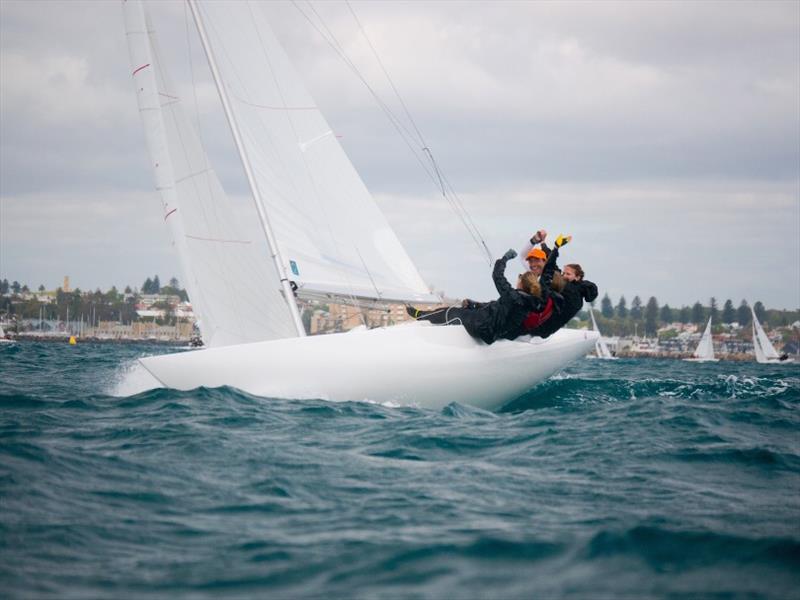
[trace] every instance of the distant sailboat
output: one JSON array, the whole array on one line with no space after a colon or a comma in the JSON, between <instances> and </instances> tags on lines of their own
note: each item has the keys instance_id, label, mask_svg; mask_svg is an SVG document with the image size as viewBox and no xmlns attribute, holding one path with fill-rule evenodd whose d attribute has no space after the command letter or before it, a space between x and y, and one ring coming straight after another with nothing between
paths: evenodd
<instances>
[{"instance_id":1,"label":"distant sailboat","mask_svg":"<svg viewBox=\"0 0 800 600\"><path fill-rule=\"evenodd\" d=\"M601 335L597 340L595 347L595 356L589 356L592 358L597 358L607 360L617 360L617 357L612 355ZM591 319L593 330L600 334L592 309L590 306L589 311Z\"/></svg>"},{"instance_id":2,"label":"distant sailboat","mask_svg":"<svg viewBox=\"0 0 800 600\"><path fill-rule=\"evenodd\" d=\"M710 317L700 341L692 357L683 360L694 362L716 362L720 360L714 357L713 341L711 333L711 324L712 320Z\"/></svg>"},{"instance_id":3,"label":"distant sailboat","mask_svg":"<svg viewBox=\"0 0 800 600\"><path fill-rule=\"evenodd\" d=\"M166 224L170 229L191 301L200 324L204 348L195 352L141 358L140 362L164 386L179 389L230 386L264 397L297 399L370 400L438 408L454 401L489 409L499 408L585 354L598 338L596 332L562 329L545 340L528 337L486 345L468 335L464 327L439 327L419 322L384 328L306 337L295 295L335 302L437 302L350 162L271 29L260 3L188 1L250 189L264 241L250 239L235 217L238 212L217 177L178 91L168 78L153 29L139 0L123 2L133 79Z\"/></svg>"},{"instance_id":4,"label":"distant sailboat","mask_svg":"<svg viewBox=\"0 0 800 600\"><path fill-rule=\"evenodd\" d=\"M794 362L793 359L786 358L782 359L777 352L766 334L757 317L753 308L751 308L753 323L753 343L755 356L758 363L767 364L781 364Z\"/></svg>"},{"instance_id":5,"label":"distant sailboat","mask_svg":"<svg viewBox=\"0 0 800 600\"><path fill-rule=\"evenodd\" d=\"M1 325L0 328L0 343L14 343L14 340L13 340L6 338L6 335Z\"/></svg>"}]
</instances>

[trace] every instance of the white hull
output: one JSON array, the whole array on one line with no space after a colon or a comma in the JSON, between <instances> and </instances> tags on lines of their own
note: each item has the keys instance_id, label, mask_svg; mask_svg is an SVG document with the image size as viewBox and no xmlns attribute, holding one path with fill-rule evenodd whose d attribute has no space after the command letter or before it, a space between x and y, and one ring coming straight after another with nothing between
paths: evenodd
<instances>
[{"instance_id":1,"label":"white hull","mask_svg":"<svg viewBox=\"0 0 800 600\"><path fill-rule=\"evenodd\" d=\"M775 359L765 359L757 360L757 363L762 364L780 364L795 363L794 359L789 358L785 360Z\"/></svg>"},{"instance_id":2,"label":"white hull","mask_svg":"<svg viewBox=\"0 0 800 600\"><path fill-rule=\"evenodd\" d=\"M474 339L461 326L438 326L417 322L393 327L311 337L282 339L143 358L140 363L165 387L183 390L205 387L231 386L258 396L288 399L324 399L334 401L373 401L440 409L453 401L489 410L498 409L584 355L593 348L599 336L595 331L562 329L546 340L526 337L487 345Z\"/></svg>"}]
</instances>

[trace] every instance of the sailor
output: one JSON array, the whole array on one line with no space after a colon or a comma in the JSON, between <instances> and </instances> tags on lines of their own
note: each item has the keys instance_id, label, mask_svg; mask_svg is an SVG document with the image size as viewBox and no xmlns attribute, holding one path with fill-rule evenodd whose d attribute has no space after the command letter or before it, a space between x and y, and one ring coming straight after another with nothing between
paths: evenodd
<instances>
[{"instance_id":1,"label":"sailor","mask_svg":"<svg viewBox=\"0 0 800 600\"><path fill-rule=\"evenodd\" d=\"M580 265L576 263L565 265L561 274L565 283L563 289L560 293L563 299L563 304L546 319L539 319L538 323L531 318L526 319L526 333L544 338L548 337L565 325L579 312L583 305L584 300L591 302L595 300L598 295L597 286L592 282L584 279L585 274ZM548 263L554 256L557 258L560 245L557 240L556 247L552 251Z\"/></svg>"},{"instance_id":2,"label":"sailor","mask_svg":"<svg viewBox=\"0 0 800 600\"><path fill-rule=\"evenodd\" d=\"M532 272L537 279L541 277L545 264L551 251L545 243L547 231L541 228L531 237L527 245L523 247L519 254L526 271ZM462 301L462 308L478 308L484 304L467 298ZM556 271L560 270L556 265ZM538 245L542 247L534 247Z\"/></svg>"},{"instance_id":3,"label":"sailor","mask_svg":"<svg viewBox=\"0 0 800 600\"><path fill-rule=\"evenodd\" d=\"M522 248L519 254L525 267L538 276L541 276L546 261L550 253L550 249L545 242L547 231L541 228L530 238L529 243Z\"/></svg>"},{"instance_id":4,"label":"sailor","mask_svg":"<svg viewBox=\"0 0 800 600\"><path fill-rule=\"evenodd\" d=\"M505 268L508 261L518 255L513 249L506 252L495 264L493 272L493 281L500 296L497 300L486 303L478 303L470 301L470 306L451 307L430 311L422 311L410 306L406 307L408 314L418 320L425 320L442 325L463 325L470 335L490 344L499 339L503 338L512 340L525 333L525 321L533 314L539 314L546 310L550 314L561 305L561 297L551 289L557 254L553 254L553 259L546 262L541 278L529 271L520 276L517 285L517 290L513 288L504 275Z\"/></svg>"}]
</instances>

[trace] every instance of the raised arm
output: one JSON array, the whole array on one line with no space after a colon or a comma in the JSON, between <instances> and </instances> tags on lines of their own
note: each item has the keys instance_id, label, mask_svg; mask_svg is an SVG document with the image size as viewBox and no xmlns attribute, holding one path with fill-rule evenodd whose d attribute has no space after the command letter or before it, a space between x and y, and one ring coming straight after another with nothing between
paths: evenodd
<instances>
[{"instance_id":1,"label":"raised arm","mask_svg":"<svg viewBox=\"0 0 800 600\"><path fill-rule=\"evenodd\" d=\"M510 249L500 258L495 262L492 275L493 280L496 288L501 297L510 294L514 289L505 276L505 270L507 262L517 256L516 252L512 249Z\"/></svg>"},{"instance_id":2,"label":"raised arm","mask_svg":"<svg viewBox=\"0 0 800 600\"><path fill-rule=\"evenodd\" d=\"M521 262L526 270L528 270L527 256L536 244L542 243L542 247L546 253L549 251L543 243L547 235L547 231L543 229L539 229L521 249L519 253L520 262Z\"/></svg>"},{"instance_id":3,"label":"raised arm","mask_svg":"<svg viewBox=\"0 0 800 600\"><path fill-rule=\"evenodd\" d=\"M549 294L554 274L557 268L557 261L559 253L559 248L557 246L551 250L540 277L540 281L542 292L542 296L545 297L545 294Z\"/></svg>"}]
</instances>

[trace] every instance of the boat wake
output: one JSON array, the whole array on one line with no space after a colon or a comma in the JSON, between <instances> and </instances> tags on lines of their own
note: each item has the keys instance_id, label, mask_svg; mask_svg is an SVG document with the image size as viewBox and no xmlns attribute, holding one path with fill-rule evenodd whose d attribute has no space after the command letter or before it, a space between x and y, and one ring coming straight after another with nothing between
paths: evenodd
<instances>
[{"instance_id":1,"label":"boat wake","mask_svg":"<svg viewBox=\"0 0 800 600\"><path fill-rule=\"evenodd\" d=\"M129 397L150 390L164 387L136 360L130 360L121 364L109 386L104 392L108 395L118 397Z\"/></svg>"}]
</instances>

